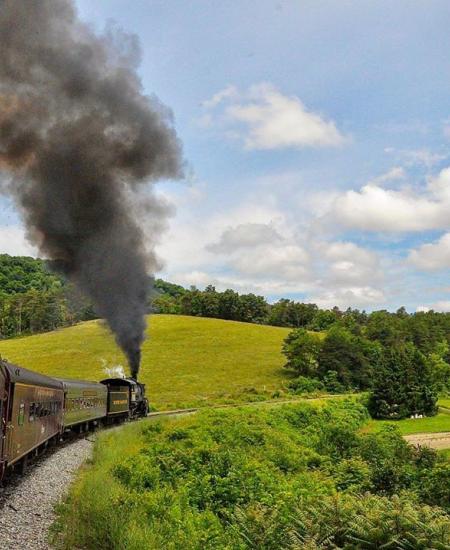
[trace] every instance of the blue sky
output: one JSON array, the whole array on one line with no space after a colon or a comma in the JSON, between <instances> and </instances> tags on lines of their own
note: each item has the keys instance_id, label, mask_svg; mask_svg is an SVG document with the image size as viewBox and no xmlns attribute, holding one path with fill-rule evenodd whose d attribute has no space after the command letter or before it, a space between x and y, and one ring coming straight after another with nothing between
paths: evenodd
<instances>
[{"instance_id":1,"label":"blue sky","mask_svg":"<svg viewBox=\"0 0 450 550\"><path fill-rule=\"evenodd\" d=\"M447 1L291 0L216 1L148 0L77 0L80 17L100 31L110 21L139 37L142 53L140 72L145 92L156 95L173 110L188 168L186 181L157 183L156 192L174 207L165 232L160 238L157 251L164 266L159 275L184 285L227 287L264 294L272 300L282 296L314 301L325 307L396 308L404 304L410 312L421 308L450 309L450 66L450 9ZM12 253L36 253L25 240L20 220L7 200L0 201L0 249Z\"/></svg>"}]
</instances>

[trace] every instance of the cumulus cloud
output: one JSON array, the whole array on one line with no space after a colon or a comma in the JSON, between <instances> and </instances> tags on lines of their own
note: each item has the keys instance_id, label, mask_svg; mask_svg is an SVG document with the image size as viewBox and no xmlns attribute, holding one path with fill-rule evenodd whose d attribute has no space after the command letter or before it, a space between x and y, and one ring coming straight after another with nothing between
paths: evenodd
<instances>
[{"instance_id":1,"label":"cumulus cloud","mask_svg":"<svg viewBox=\"0 0 450 550\"><path fill-rule=\"evenodd\" d=\"M12 255L37 256L37 249L27 241L25 231L21 226L0 226L0 253L4 253Z\"/></svg>"},{"instance_id":2,"label":"cumulus cloud","mask_svg":"<svg viewBox=\"0 0 450 550\"><path fill-rule=\"evenodd\" d=\"M448 300L443 300L427 305L421 305L416 308L417 313L418 312L427 312L433 310L433 311L442 312L450 312L450 301Z\"/></svg>"},{"instance_id":3,"label":"cumulus cloud","mask_svg":"<svg viewBox=\"0 0 450 550\"><path fill-rule=\"evenodd\" d=\"M257 279L268 279L274 277L289 281L297 280L301 284L309 275L310 257L306 250L295 241L280 234L273 224L253 223L243 223L226 229L217 241L206 245L207 249L217 254L226 255L228 265L241 275L245 277L251 276Z\"/></svg>"},{"instance_id":4,"label":"cumulus cloud","mask_svg":"<svg viewBox=\"0 0 450 550\"><path fill-rule=\"evenodd\" d=\"M271 278L275 277L287 281L297 281L302 287L310 275L310 258L308 253L302 246L286 243L278 245L261 245L248 251L247 253L237 255L231 259L230 264L240 273L246 276L252 276L259 279L263 278Z\"/></svg>"},{"instance_id":5,"label":"cumulus cloud","mask_svg":"<svg viewBox=\"0 0 450 550\"><path fill-rule=\"evenodd\" d=\"M239 97L238 91L236 87L231 85L229 85L213 95L210 99L206 100L202 103L202 106L207 109L211 109L215 107L221 103L225 100Z\"/></svg>"},{"instance_id":6,"label":"cumulus cloud","mask_svg":"<svg viewBox=\"0 0 450 550\"><path fill-rule=\"evenodd\" d=\"M281 242L282 238L273 226L269 224L257 223L240 224L235 227L229 228L224 231L217 242L213 243L207 245L207 249L213 252L220 253L231 253L240 248L248 248L270 243Z\"/></svg>"},{"instance_id":7,"label":"cumulus cloud","mask_svg":"<svg viewBox=\"0 0 450 550\"><path fill-rule=\"evenodd\" d=\"M275 227L274 224L247 223L225 228L217 241L209 244L205 247L221 258L220 262L227 273L232 274L235 280L247 281L246 286L253 280L254 289L263 289L267 292L282 288L288 288L294 292L303 292L314 295L315 299L322 299L326 302L339 299L339 305L348 300L350 305L376 303L384 300L383 292L376 287L382 279L379 257L376 253L350 242L323 242L318 238L304 240L298 233L286 231L286 225ZM223 279L216 284L223 284Z\"/></svg>"},{"instance_id":8,"label":"cumulus cloud","mask_svg":"<svg viewBox=\"0 0 450 550\"><path fill-rule=\"evenodd\" d=\"M327 274L327 278L331 284L348 285L352 286L356 285L360 286L377 281L382 279L382 272L380 268L380 260L378 256L375 252L365 249L351 242L335 242L320 246L323 251L323 256L327 261L326 270Z\"/></svg>"},{"instance_id":9,"label":"cumulus cloud","mask_svg":"<svg viewBox=\"0 0 450 550\"><path fill-rule=\"evenodd\" d=\"M301 293L306 301L316 301L327 307L374 307L385 302L383 272L378 254L357 244L343 240L325 240L323 235L310 229L316 215L313 211L300 218L276 202L272 193L265 192L256 205L253 193L241 198L239 206L209 215L203 216L201 225L194 214L188 217L186 205L178 210L179 214L172 222L170 231L165 235L158 251L166 261L165 278L186 286L194 285L201 288L212 283L219 290L230 288L243 292L252 292L274 297ZM194 203L206 212L206 193ZM400 172L393 172L389 177L400 178ZM185 191L186 201L193 201Z\"/></svg>"},{"instance_id":10,"label":"cumulus cloud","mask_svg":"<svg viewBox=\"0 0 450 550\"><path fill-rule=\"evenodd\" d=\"M208 111L222 107L220 116L227 126L232 125L228 133L243 140L246 149L261 150L288 148L321 147L334 147L342 145L346 140L332 120L328 120L319 114L308 110L298 97L284 95L275 87L267 82L250 87L246 92L241 93L233 86L229 86L215 94L212 98L203 102L203 107ZM213 119L208 118L208 124Z\"/></svg>"},{"instance_id":11,"label":"cumulus cloud","mask_svg":"<svg viewBox=\"0 0 450 550\"><path fill-rule=\"evenodd\" d=\"M383 304L386 298L382 290L368 286L363 287L357 287L332 290L323 290L321 293L311 297L311 301L315 303L322 308L331 308L335 306L345 309L348 307L357 307L361 308Z\"/></svg>"},{"instance_id":12,"label":"cumulus cloud","mask_svg":"<svg viewBox=\"0 0 450 550\"><path fill-rule=\"evenodd\" d=\"M329 216L339 223L346 227L368 231L389 232L401 232L430 230L450 227L450 219L448 215L450 207L450 168L445 168L434 178L430 178L424 191L413 190L407 187L400 189L388 189L375 182L368 183L358 191L350 190L338 196L332 205Z\"/></svg>"},{"instance_id":13,"label":"cumulus cloud","mask_svg":"<svg viewBox=\"0 0 450 550\"><path fill-rule=\"evenodd\" d=\"M411 251L408 258L410 263L421 270L430 271L435 271L443 269L450 268L450 233L445 233L437 242L425 244Z\"/></svg>"}]
</instances>

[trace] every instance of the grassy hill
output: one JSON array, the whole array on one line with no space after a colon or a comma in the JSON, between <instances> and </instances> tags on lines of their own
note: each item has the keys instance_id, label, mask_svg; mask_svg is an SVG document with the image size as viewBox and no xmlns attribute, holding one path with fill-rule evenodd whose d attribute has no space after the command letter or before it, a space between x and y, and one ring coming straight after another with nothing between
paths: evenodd
<instances>
[{"instance_id":1,"label":"grassy hill","mask_svg":"<svg viewBox=\"0 0 450 550\"><path fill-rule=\"evenodd\" d=\"M270 392L280 387L285 377L281 369L284 359L281 353L281 345L289 329L213 319L182 316L153 315L149 321L148 336L144 344L140 380L146 384L153 405L159 409L232 401L248 398L251 394ZM111 365L118 364L127 365L124 357L114 342L113 337L100 321L90 321L68 328L46 333L0 342L0 352L1 356L24 367L49 375L81 379L98 380L105 377L102 360Z\"/></svg>"}]
</instances>

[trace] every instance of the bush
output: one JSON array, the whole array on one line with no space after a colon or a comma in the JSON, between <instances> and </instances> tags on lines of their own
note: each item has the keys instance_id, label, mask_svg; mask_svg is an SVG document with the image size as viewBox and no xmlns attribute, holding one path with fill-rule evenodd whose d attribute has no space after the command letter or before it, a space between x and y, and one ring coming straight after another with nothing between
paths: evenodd
<instances>
[{"instance_id":1,"label":"bush","mask_svg":"<svg viewBox=\"0 0 450 550\"><path fill-rule=\"evenodd\" d=\"M323 391L324 389L324 384L319 380L315 378L311 378L300 376L288 382L288 387L291 392L295 394L311 393Z\"/></svg>"},{"instance_id":2,"label":"bush","mask_svg":"<svg viewBox=\"0 0 450 550\"><path fill-rule=\"evenodd\" d=\"M433 453L417 451L407 445L396 431L388 430L380 434L362 435L358 432L369 416L361 403L347 400L320 406L300 404L261 409L246 407L240 409L208 411L169 421L150 421L102 434L96 446L94 463L84 471L59 513L60 547L102 550L156 548L196 550L226 548L239 550L262 549L392 548L445 549L450 543L450 521L441 508L427 506L423 501L445 504L449 472Z\"/></svg>"}]
</instances>

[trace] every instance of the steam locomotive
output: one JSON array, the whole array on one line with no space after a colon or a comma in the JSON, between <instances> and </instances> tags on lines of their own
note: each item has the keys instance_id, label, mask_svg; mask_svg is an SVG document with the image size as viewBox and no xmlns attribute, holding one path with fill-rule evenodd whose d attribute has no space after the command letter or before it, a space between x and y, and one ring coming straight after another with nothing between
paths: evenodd
<instances>
[{"instance_id":1,"label":"steam locomotive","mask_svg":"<svg viewBox=\"0 0 450 550\"><path fill-rule=\"evenodd\" d=\"M98 383L47 377L0 359L0 482L8 468L14 467L25 468L29 457L46 447L58 443L66 432L82 433L100 424L108 424L146 416L150 410L145 393L145 386L132 378L109 378Z\"/></svg>"}]
</instances>

